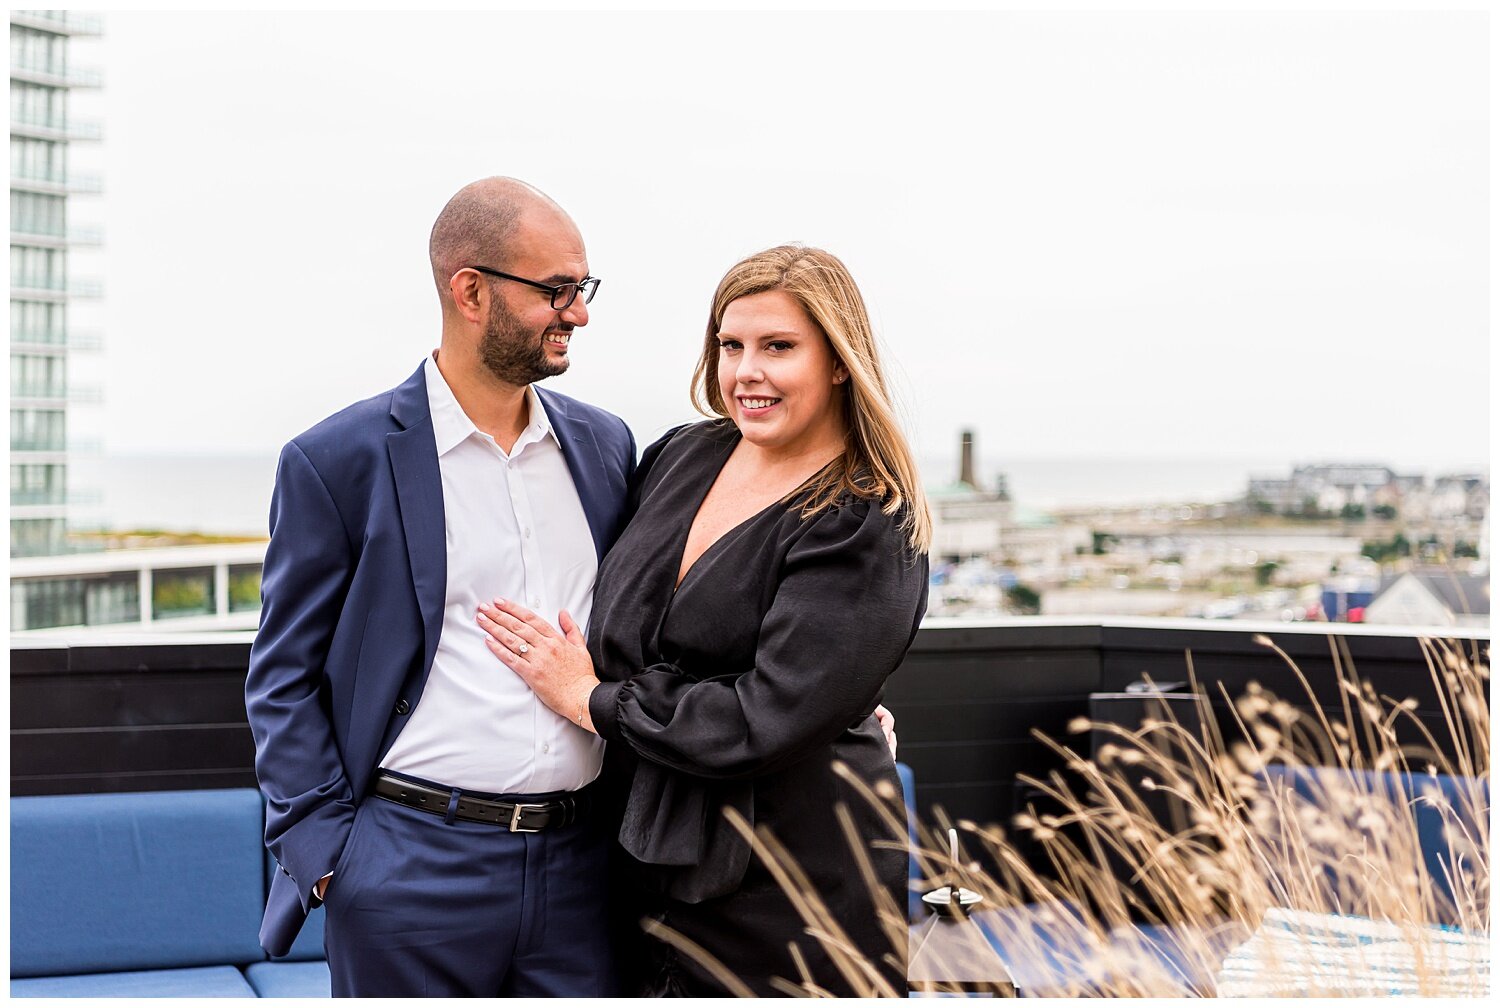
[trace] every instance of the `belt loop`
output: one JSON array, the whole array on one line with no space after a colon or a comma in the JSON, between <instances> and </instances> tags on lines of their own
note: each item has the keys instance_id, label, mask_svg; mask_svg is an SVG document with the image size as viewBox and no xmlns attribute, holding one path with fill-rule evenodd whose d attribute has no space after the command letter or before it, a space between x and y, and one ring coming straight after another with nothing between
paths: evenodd
<instances>
[{"instance_id":1,"label":"belt loop","mask_svg":"<svg viewBox=\"0 0 1500 1008\"><path fill-rule=\"evenodd\" d=\"M452 789L444 821L446 825L450 826L454 825L461 793L458 789Z\"/></svg>"}]
</instances>

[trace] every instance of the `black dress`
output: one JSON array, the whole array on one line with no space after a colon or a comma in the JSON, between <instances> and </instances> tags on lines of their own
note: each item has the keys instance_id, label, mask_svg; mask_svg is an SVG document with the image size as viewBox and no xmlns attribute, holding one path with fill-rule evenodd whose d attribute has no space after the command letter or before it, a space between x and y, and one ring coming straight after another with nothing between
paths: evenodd
<instances>
[{"instance_id":1,"label":"black dress","mask_svg":"<svg viewBox=\"0 0 1500 1008\"><path fill-rule=\"evenodd\" d=\"M855 993L775 881L721 812L733 808L751 824L769 828L803 871L855 947L898 992L904 990L905 942L891 942L836 816L836 806L847 807L880 886L899 909L906 907L905 831L895 836L865 799L831 769L839 760L870 785L886 780L900 792L894 765L872 710L915 635L927 601L927 558L910 551L898 515L884 515L877 502L850 497L806 520L797 502L773 504L723 535L675 586L691 522L740 436L734 425L722 420L680 428L645 450L633 489L635 514L600 568L588 642L601 683L590 696L590 714L607 745L604 793L619 796L619 885L638 945L626 949L626 973L638 993L713 994L725 991L695 960L639 933L642 918L658 920L697 943L759 995L781 995L772 978L802 979L788 943L797 945L816 983L834 993Z\"/></svg>"}]
</instances>

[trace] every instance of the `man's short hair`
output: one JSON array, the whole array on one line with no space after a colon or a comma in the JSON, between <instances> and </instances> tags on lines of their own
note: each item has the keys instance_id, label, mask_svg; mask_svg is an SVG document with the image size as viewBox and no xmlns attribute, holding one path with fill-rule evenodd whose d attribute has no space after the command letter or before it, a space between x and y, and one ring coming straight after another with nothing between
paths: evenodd
<instances>
[{"instance_id":1,"label":"man's short hair","mask_svg":"<svg viewBox=\"0 0 1500 1008\"><path fill-rule=\"evenodd\" d=\"M467 266L479 265L503 269L510 254L509 245L519 227L525 209L539 201L553 202L533 187L514 179L496 177L481 180L464 187L449 200L434 222L429 241L429 255L435 281L441 297L448 298L448 283L454 273Z\"/></svg>"}]
</instances>

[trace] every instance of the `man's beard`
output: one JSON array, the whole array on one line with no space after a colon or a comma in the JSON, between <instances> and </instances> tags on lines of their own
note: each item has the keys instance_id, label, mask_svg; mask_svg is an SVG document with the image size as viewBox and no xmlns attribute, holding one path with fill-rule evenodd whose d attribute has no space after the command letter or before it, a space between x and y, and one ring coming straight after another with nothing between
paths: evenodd
<instances>
[{"instance_id":1,"label":"man's beard","mask_svg":"<svg viewBox=\"0 0 1500 1008\"><path fill-rule=\"evenodd\" d=\"M508 384L519 387L565 372L570 364L566 356L556 360L549 359L540 333L528 330L497 298L492 301L490 314L480 346L480 357L486 368L496 377Z\"/></svg>"}]
</instances>

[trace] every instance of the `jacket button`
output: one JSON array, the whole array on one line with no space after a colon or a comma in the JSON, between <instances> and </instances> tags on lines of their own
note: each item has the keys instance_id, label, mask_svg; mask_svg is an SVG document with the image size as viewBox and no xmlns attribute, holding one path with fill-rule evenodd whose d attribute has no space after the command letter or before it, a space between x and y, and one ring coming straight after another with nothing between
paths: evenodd
<instances>
[{"instance_id":1,"label":"jacket button","mask_svg":"<svg viewBox=\"0 0 1500 1008\"><path fill-rule=\"evenodd\" d=\"M395 713L402 716L407 715L410 711L411 708L407 700L401 698L395 706Z\"/></svg>"}]
</instances>

